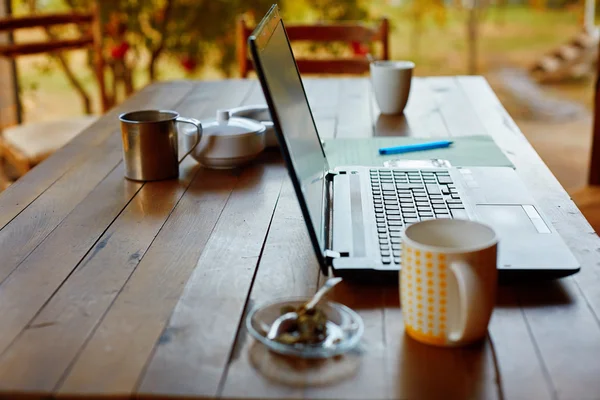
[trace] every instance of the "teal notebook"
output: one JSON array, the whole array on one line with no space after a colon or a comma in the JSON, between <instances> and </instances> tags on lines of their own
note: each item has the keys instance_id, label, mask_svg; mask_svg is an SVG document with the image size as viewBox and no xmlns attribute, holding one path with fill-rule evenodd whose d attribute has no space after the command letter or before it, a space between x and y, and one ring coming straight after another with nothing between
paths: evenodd
<instances>
[{"instance_id":1,"label":"teal notebook","mask_svg":"<svg viewBox=\"0 0 600 400\"><path fill-rule=\"evenodd\" d=\"M343 165L384 166L384 162L396 160L429 160L436 159L447 160L454 167L466 166L485 166L514 167L510 161L490 136L460 136L462 137L443 138L454 141L452 145L447 148L429 150L393 155L379 155L379 148L434 141L442 138L387 137L376 137L364 139L330 139L325 141L325 151L331 168Z\"/></svg>"}]
</instances>

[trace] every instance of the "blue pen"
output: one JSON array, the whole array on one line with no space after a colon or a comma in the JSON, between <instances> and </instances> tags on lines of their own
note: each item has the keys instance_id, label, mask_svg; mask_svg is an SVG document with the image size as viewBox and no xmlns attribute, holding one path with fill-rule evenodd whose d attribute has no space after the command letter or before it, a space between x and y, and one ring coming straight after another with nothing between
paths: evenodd
<instances>
[{"instance_id":1,"label":"blue pen","mask_svg":"<svg viewBox=\"0 0 600 400\"><path fill-rule=\"evenodd\" d=\"M379 148L379 154L382 155L400 154L409 152L426 150L449 147L453 143L452 141L442 140L444 141L439 141L424 143L405 145L383 148Z\"/></svg>"}]
</instances>

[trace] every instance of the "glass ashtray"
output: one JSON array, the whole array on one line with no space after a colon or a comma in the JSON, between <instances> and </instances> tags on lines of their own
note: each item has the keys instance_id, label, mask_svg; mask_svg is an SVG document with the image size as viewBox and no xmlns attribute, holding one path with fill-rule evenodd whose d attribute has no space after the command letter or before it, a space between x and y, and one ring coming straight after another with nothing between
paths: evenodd
<instances>
[{"instance_id":1,"label":"glass ashtray","mask_svg":"<svg viewBox=\"0 0 600 400\"><path fill-rule=\"evenodd\" d=\"M304 344L300 343L290 344L281 343L267 338L267 334L274 321L282 315L282 309L290 306L297 308L309 300L311 298L296 298L287 300L280 300L253 309L247 317L246 322L247 329L252 336L273 351L280 354L305 358L327 358L342 354L354 348L359 342L364 330L363 322L360 316L349 308L339 303L322 301L317 307L327 315L327 336L322 342L314 344Z\"/></svg>"}]
</instances>

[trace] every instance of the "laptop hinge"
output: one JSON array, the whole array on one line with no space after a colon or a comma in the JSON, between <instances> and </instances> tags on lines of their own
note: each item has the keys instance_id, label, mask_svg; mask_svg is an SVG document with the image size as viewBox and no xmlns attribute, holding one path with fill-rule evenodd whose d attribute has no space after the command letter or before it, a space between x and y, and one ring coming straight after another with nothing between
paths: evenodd
<instances>
[{"instance_id":1,"label":"laptop hinge","mask_svg":"<svg viewBox=\"0 0 600 400\"><path fill-rule=\"evenodd\" d=\"M333 183L334 177L338 175L337 171L329 170L325 175L324 208L324 236L325 242L324 256L328 264L331 265L332 259L340 257L340 254L332 250L333 240L332 228L333 220Z\"/></svg>"}]
</instances>

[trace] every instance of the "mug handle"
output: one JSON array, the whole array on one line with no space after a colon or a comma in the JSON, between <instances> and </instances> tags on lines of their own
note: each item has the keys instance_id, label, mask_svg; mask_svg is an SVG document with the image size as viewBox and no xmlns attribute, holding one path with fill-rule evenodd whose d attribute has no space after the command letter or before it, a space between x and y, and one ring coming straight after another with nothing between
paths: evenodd
<instances>
[{"instance_id":1,"label":"mug handle","mask_svg":"<svg viewBox=\"0 0 600 400\"><path fill-rule=\"evenodd\" d=\"M486 288L482 283L480 279L475 273L472 266L468 263L463 261L454 261L450 263L449 270L454 276L458 285L459 308L458 313L459 323L455 324L456 328L450 331L448 337L451 342L460 342L471 336L478 334L477 330L488 320L491 311L487 304L482 304L481 300L487 297L485 292Z\"/></svg>"},{"instance_id":2,"label":"mug handle","mask_svg":"<svg viewBox=\"0 0 600 400\"><path fill-rule=\"evenodd\" d=\"M179 161L180 162L191 153L196 147L200 142L202 135L202 127L201 122L195 119L191 118L177 117L175 122L178 122L190 124L195 126L196 130L196 140L194 144L189 150Z\"/></svg>"}]
</instances>

